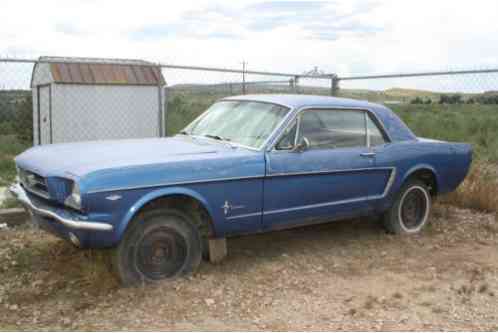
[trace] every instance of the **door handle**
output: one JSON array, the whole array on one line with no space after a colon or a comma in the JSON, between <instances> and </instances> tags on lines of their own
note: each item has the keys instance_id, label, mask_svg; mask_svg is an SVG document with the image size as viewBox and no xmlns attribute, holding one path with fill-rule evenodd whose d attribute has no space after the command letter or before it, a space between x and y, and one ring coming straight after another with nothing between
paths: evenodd
<instances>
[{"instance_id":1,"label":"door handle","mask_svg":"<svg viewBox=\"0 0 498 333\"><path fill-rule=\"evenodd\" d=\"M374 152L364 152L366 153L361 153L360 156L365 157L371 158L375 157L376 153Z\"/></svg>"}]
</instances>

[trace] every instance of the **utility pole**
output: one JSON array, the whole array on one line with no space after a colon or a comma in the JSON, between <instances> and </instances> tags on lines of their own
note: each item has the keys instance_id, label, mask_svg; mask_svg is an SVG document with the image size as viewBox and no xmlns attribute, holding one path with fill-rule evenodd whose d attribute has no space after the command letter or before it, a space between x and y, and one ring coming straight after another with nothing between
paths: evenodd
<instances>
[{"instance_id":1,"label":"utility pole","mask_svg":"<svg viewBox=\"0 0 498 333\"><path fill-rule=\"evenodd\" d=\"M331 74L330 77L331 82L330 93L331 96L337 96L339 89L339 77L335 74Z\"/></svg>"},{"instance_id":2,"label":"utility pole","mask_svg":"<svg viewBox=\"0 0 498 333\"><path fill-rule=\"evenodd\" d=\"M243 68L243 79L242 90L242 94L245 95L246 93L246 77L245 79L246 73L246 68L247 62L245 61L242 62Z\"/></svg>"}]
</instances>

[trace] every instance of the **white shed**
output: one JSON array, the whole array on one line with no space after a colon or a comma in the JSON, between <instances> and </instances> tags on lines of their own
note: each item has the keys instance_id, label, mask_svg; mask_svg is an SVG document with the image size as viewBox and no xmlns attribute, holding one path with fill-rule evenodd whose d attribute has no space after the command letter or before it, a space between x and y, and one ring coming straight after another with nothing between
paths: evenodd
<instances>
[{"instance_id":1,"label":"white shed","mask_svg":"<svg viewBox=\"0 0 498 333\"><path fill-rule=\"evenodd\" d=\"M41 57L33 69L31 84L33 99L33 136L35 145L42 144L96 140L155 137L162 136L164 132L164 90L165 82L159 66L144 61Z\"/></svg>"}]
</instances>

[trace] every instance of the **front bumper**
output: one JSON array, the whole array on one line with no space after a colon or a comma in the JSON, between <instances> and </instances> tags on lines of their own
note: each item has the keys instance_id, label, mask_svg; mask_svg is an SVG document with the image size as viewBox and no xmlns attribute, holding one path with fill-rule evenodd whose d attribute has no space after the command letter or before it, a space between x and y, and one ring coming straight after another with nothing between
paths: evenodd
<instances>
[{"instance_id":1,"label":"front bumper","mask_svg":"<svg viewBox=\"0 0 498 333\"><path fill-rule=\"evenodd\" d=\"M19 183L9 186L9 192L29 210L34 214L46 217L54 220L71 229L102 231L113 231L113 225L106 223L89 221L68 213L64 210L33 202L29 197L24 188Z\"/></svg>"}]
</instances>

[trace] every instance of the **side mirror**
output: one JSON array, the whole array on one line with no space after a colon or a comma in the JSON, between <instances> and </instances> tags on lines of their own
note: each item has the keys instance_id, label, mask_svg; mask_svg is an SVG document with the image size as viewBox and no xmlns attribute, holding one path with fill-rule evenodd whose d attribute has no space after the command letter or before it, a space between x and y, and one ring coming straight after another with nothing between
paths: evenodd
<instances>
[{"instance_id":1,"label":"side mirror","mask_svg":"<svg viewBox=\"0 0 498 333\"><path fill-rule=\"evenodd\" d=\"M309 140L305 137L300 137L300 138L297 143L293 150L295 152L302 152L308 149L310 145Z\"/></svg>"}]
</instances>

